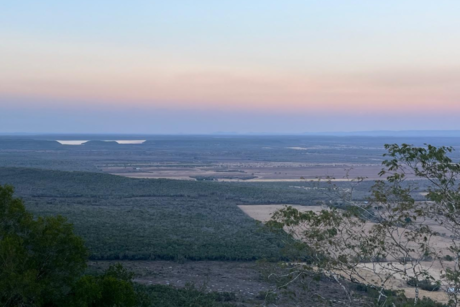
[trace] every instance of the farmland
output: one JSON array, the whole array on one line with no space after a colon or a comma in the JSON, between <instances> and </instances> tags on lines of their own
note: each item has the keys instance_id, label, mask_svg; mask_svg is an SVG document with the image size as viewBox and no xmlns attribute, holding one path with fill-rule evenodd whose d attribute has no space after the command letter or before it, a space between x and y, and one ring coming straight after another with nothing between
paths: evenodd
<instances>
[{"instance_id":1,"label":"farmland","mask_svg":"<svg viewBox=\"0 0 460 307\"><path fill-rule=\"evenodd\" d=\"M194 180L196 176L209 177L216 180L265 181L298 180L302 177L310 179L319 176L334 176L338 178L344 176L344 169L353 169L351 176L364 176L376 179L384 151L383 145L387 143L407 143L417 145L428 143L435 145L447 145L460 148L460 138L359 137L281 136L163 136L129 135L41 135L39 136L0 136L0 166L28 167L61 170L100 172L117 174L130 177L147 178L161 178ZM128 144L103 141L102 140L117 140L129 139L134 140L146 139L142 144ZM89 140L81 145L62 145L56 140ZM460 152L455 152L457 158Z\"/></svg>"}]
</instances>

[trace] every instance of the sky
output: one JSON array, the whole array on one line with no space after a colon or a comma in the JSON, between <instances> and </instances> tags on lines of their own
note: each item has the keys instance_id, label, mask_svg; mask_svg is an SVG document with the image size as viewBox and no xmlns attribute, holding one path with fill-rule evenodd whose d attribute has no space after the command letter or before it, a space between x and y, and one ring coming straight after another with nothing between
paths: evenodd
<instances>
[{"instance_id":1,"label":"sky","mask_svg":"<svg viewBox=\"0 0 460 307\"><path fill-rule=\"evenodd\" d=\"M358 0L250 0L180 0L158 1L81 0L77 1L33 0L0 1L0 132L65 133L209 133L224 132L247 133L296 133L326 131L406 130L460 130L460 10L460 0L392 0L380 1Z\"/></svg>"}]
</instances>

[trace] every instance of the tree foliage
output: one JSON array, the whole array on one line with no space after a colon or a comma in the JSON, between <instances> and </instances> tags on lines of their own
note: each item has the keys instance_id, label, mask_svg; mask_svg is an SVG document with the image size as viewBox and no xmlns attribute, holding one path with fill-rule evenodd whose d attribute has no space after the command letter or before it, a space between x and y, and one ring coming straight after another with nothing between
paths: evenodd
<instances>
[{"instance_id":1,"label":"tree foliage","mask_svg":"<svg viewBox=\"0 0 460 307\"><path fill-rule=\"evenodd\" d=\"M63 217L41 217L35 220L32 215L26 211L21 200L13 197L13 188L0 186L0 268L0 290L1 302L6 306L26 305L35 306L49 305L58 301L67 294L86 265L87 252L82 239L74 234L72 227Z\"/></svg>"},{"instance_id":2,"label":"tree foliage","mask_svg":"<svg viewBox=\"0 0 460 307\"><path fill-rule=\"evenodd\" d=\"M119 266L111 267L102 276L91 276L83 274L85 269L88 252L82 239L73 233L73 227L61 216L53 216L34 218L25 208L21 199L13 197L13 188L8 186L0 186L0 304L5 307L14 306L74 306L79 307L102 306L134 306L136 299L130 275Z\"/></svg>"},{"instance_id":3,"label":"tree foliage","mask_svg":"<svg viewBox=\"0 0 460 307\"><path fill-rule=\"evenodd\" d=\"M132 279L133 274L128 272L119 264L110 267L102 275L83 275L76 283L74 289L69 298L68 305L72 307L109 307L118 306L129 307L136 306L138 301L136 294L134 291Z\"/></svg>"},{"instance_id":4,"label":"tree foliage","mask_svg":"<svg viewBox=\"0 0 460 307\"><path fill-rule=\"evenodd\" d=\"M401 145L385 145L388 151L380 174L385 180L376 181L371 190L371 195L367 201L357 201L352 198L353 187L347 189L339 188L330 180L328 192L343 200L337 205L331 206L330 202L322 202L323 210L316 212L311 211L303 212L290 207L277 211L269 224L272 228L285 230L300 243L309 246L312 261L308 264L300 265L292 270L291 277L298 278L307 272L321 273L329 276L339 283L350 298L352 294L346 286L348 282L363 284L378 290L377 303L385 307L391 300L386 293L393 288L392 279L401 278L414 287L415 295L414 304L420 303L420 289L431 291L443 290L449 297L451 306L459 306L460 280L460 187L458 181L460 173L460 164L453 162L449 155L454 150L449 147L436 147L429 145L418 147L405 144ZM426 187L423 201L416 200L420 194L419 185L421 181ZM350 179L351 185L361 182L364 178ZM445 259L453 259L454 263L445 261Z\"/></svg>"}]
</instances>

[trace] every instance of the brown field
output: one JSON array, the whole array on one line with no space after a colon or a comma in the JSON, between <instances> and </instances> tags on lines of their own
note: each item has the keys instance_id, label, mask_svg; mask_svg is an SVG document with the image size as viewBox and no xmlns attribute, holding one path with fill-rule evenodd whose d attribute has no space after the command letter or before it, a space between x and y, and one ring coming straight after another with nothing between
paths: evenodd
<instances>
[{"instance_id":1,"label":"brown field","mask_svg":"<svg viewBox=\"0 0 460 307\"><path fill-rule=\"evenodd\" d=\"M291 206L302 212L310 211L319 212L324 208L320 206L303 206L299 205L281 204L277 205L240 205L239 208L253 219L263 222L266 222L270 220L272 215L274 212L283 208L286 206Z\"/></svg>"},{"instance_id":2,"label":"brown field","mask_svg":"<svg viewBox=\"0 0 460 307\"><path fill-rule=\"evenodd\" d=\"M183 166L177 163L159 163L148 165L137 165L131 164L127 167L114 166L102 167L103 171L111 174L124 176L134 178L161 178L181 180L194 180L192 176L209 176L213 177L218 181L240 181L255 182L294 181L311 180L321 177L333 177L337 180L344 180L348 170L350 178L361 177L365 177L369 180L374 180L379 178L378 174L381 169L381 165L369 164L335 164L331 163L317 164L285 162L243 162L237 163L233 162L231 163L218 163L206 165L189 165ZM244 177L257 177L252 179L248 179Z\"/></svg>"},{"instance_id":3,"label":"brown field","mask_svg":"<svg viewBox=\"0 0 460 307\"><path fill-rule=\"evenodd\" d=\"M283 208L288 205L240 205L239 208L244 211L247 215L256 220L263 222L267 222L275 211ZM414 297L415 293L413 287L408 286L400 275L396 275L388 284L391 288L398 290L404 290L407 297ZM442 236L437 236L432 239L435 243L432 245L444 254L449 254L448 247L452 242L449 238ZM449 301L446 293L442 291L432 292L420 290L420 295L445 303ZM430 273L435 278L440 278L442 267L439 262L422 262L422 264ZM325 209L324 207L318 206L311 206L289 205L303 212L308 211L318 212ZM368 281L372 283L375 275L367 270L371 268L371 263L362 263L363 270L360 273L370 279ZM436 231L441 231L440 227L436 225L434 221L427 221L427 224ZM368 222L365 228L370 228L374 223Z\"/></svg>"}]
</instances>

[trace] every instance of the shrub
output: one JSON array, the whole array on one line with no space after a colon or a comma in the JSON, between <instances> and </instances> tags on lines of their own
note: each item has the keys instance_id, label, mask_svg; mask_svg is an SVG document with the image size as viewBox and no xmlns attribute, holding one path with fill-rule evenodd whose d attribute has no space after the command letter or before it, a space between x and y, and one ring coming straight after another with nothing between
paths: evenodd
<instances>
[{"instance_id":1,"label":"shrub","mask_svg":"<svg viewBox=\"0 0 460 307\"><path fill-rule=\"evenodd\" d=\"M417 287L423 290L430 291L438 291L440 288L440 283L439 281L435 282L434 283L427 279L423 280L418 280L415 278L410 278L407 282L408 285L413 287Z\"/></svg>"}]
</instances>

